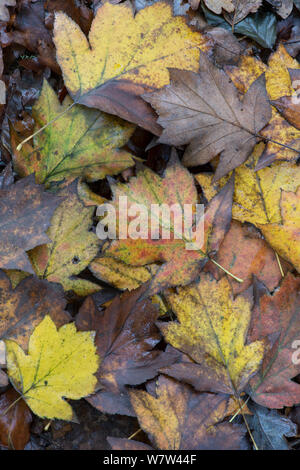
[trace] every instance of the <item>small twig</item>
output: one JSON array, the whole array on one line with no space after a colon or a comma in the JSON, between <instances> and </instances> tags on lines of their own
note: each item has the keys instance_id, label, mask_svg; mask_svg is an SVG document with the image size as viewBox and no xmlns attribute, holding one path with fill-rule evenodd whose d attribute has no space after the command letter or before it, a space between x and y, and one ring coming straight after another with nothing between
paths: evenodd
<instances>
[{"instance_id":1,"label":"small twig","mask_svg":"<svg viewBox=\"0 0 300 470\"><path fill-rule=\"evenodd\" d=\"M136 436L141 430L142 432L142 430L140 427L138 430L129 437L128 436L128 440L130 440Z\"/></svg>"},{"instance_id":2,"label":"small twig","mask_svg":"<svg viewBox=\"0 0 300 470\"><path fill-rule=\"evenodd\" d=\"M210 259L213 263L221 269L227 274L237 281L237 282L242 283L245 281L241 279L236 276L229 271L214 260L212 259Z\"/></svg>"}]
</instances>

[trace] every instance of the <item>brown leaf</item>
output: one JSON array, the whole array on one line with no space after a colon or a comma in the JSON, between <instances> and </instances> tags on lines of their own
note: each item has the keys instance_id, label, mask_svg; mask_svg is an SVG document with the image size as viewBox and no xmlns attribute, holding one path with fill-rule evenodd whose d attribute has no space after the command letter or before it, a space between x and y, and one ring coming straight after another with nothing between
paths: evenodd
<instances>
[{"instance_id":1,"label":"brown leaf","mask_svg":"<svg viewBox=\"0 0 300 470\"><path fill-rule=\"evenodd\" d=\"M96 330L96 337L95 342L100 360L100 365L97 375L99 382L99 391L87 399L91 404L103 412L133 415L125 386L140 384L155 376L159 368L171 363L175 358L175 354L168 354L152 349L161 341L161 336L155 324L159 314L158 309L148 300L138 300L147 288L144 286L134 291L125 293L121 296L117 296L103 313L97 309L92 297L88 297L81 308L76 318L76 324L79 330L87 331Z\"/></svg>"},{"instance_id":2,"label":"brown leaf","mask_svg":"<svg viewBox=\"0 0 300 470\"><path fill-rule=\"evenodd\" d=\"M291 379L300 374L299 355L296 349L299 349L300 327L300 277L295 277L289 272L283 280L279 289L272 295L268 291L263 284L258 281L255 282L255 306L253 312L249 341L268 340L269 347L264 357L261 369L257 375L250 381L250 395L258 403L269 408L281 408L285 406L292 406L300 402L300 385Z\"/></svg>"},{"instance_id":3,"label":"brown leaf","mask_svg":"<svg viewBox=\"0 0 300 470\"><path fill-rule=\"evenodd\" d=\"M57 205L61 202L60 198L44 191L43 186L35 184L33 174L6 188L0 190L0 267L8 269L19 269L30 273L34 273L33 269L25 252L37 246L45 243L49 243L49 238L45 233L50 224L51 218Z\"/></svg>"},{"instance_id":4,"label":"brown leaf","mask_svg":"<svg viewBox=\"0 0 300 470\"><path fill-rule=\"evenodd\" d=\"M32 420L32 416L30 410L23 399L20 400L20 395L12 388L11 388L0 396L0 444L6 447L17 450L23 450L30 438L30 425ZM12 407L7 411L10 406Z\"/></svg>"},{"instance_id":5,"label":"brown leaf","mask_svg":"<svg viewBox=\"0 0 300 470\"><path fill-rule=\"evenodd\" d=\"M219 264L237 277L243 280L243 283L239 283L232 278L228 277L229 282L232 285L234 296L248 289L252 283L252 278L253 274L266 284L269 290L273 290L279 283L282 278L277 259L275 253L261 237L261 234L253 227L245 226L233 220L231 227L224 240L215 258L214 258ZM212 273L217 280L225 274L219 269L211 261L205 266L204 271ZM286 272L289 268L289 265L281 260Z\"/></svg>"},{"instance_id":6,"label":"brown leaf","mask_svg":"<svg viewBox=\"0 0 300 470\"><path fill-rule=\"evenodd\" d=\"M49 315L58 327L66 323L70 320L69 314L64 310L66 303L64 297L62 288L58 285L32 277L28 277L22 281L15 289L12 289L9 278L0 270L0 340L5 339L12 339L25 349L31 334L34 329L46 315Z\"/></svg>"},{"instance_id":7,"label":"brown leaf","mask_svg":"<svg viewBox=\"0 0 300 470\"><path fill-rule=\"evenodd\" d=\"M276 108L290 124L300 130L300 105L299 90L291 96L283 96L276 100L271 101L271 104L276 107ZM289 71L291 78L292 84L295 83L295 88L300 85L300 70L294 70L290 69Z\"/></svg>"},{"instance_id":8,"label":"brown leaf","mask_svg":"<svg viewBox=\"0 0 300 470\"><path fill-rule=\"evenodd\" d=\"M184 450L243 449L247 448L244 438L244 426L222 422L226 416L230 399L222 394L201 394L193 391L191 387L161 375L157 382L156 392L157 398L141 390L130 391L131 401L142 429L147 433L151 442L155 448L165 450Z\"/></svg>"},{"instance_id":9,"label":"brown leaf","mask_svg":"<svg viewBox=\"0 0 300 470\"><path fill-rule=\"evenodd\" d=\"M259 139L256 134L269 122L271 115L271 108L268 102L264 76L259 77L251 86L241 101L239 92L223 71L215 67L205 55L201 53L199 75L193 72L170 69L171 84L158 91L144 95L144 99L152 105L159 115L158 122L164 129L159 141L177 146L189 144L184 155L183 162L188 166L194 166L206 164L220 153L220 162L216 171L215 180L219 179L243 163L249 156L255 144Z\"/></svg>"}]
</instances>

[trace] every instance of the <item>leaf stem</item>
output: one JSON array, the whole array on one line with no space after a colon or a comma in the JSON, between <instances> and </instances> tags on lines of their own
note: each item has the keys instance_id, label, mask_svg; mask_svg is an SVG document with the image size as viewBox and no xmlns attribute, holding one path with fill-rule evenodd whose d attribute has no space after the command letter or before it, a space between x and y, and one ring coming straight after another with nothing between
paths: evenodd
<instances>
[{"instance_id":1,"label":"leaf stem","mask_svg":"<svg viewBox=\"0 0 300 470\"><path fill-rule=\"evenodd\" d=\"M282 277L284 278L285 275L283 270L279 256L276 251L275 252L274 250L275 254L279 268L280 272Z\"/></svg>"},{"instance_id":2,"label":"leaf stem","mask_svg":"<svg viewBox=\"0 0 300 470\"><path fill-rule=\"evenodd\" d=\"M77 102L74 102L63 111L57 115L50 121L46 124L31 135L22 141L17 147L17 151L20 151L23 145L34 137L40 133L50 125L57 120L72 108L76 103Z\"/></svg>"},{"instance_id":3,"label":"leaf stem","mask_svg":"<svg viewBox=\"0 0 300 470\"><path fill-rule=\"evenodd\" d=\"M129 437L128 436L128 440L130 440L135 437L138 433L142 431L142 429L140 428L135 432Z\"/></svg>"},{"instance_id":4,"label":"leaf stem","mask_svg":"<svg viewBox=\"0 0 300 470\"><path fill-rule=\"evenodd\" d=\"M245 281L237 277L229 271L214 260L212 259L210 259L213 263L221 269L227 274L237 281L237 282L242 283Z\"/></svg>"}]
</instances>

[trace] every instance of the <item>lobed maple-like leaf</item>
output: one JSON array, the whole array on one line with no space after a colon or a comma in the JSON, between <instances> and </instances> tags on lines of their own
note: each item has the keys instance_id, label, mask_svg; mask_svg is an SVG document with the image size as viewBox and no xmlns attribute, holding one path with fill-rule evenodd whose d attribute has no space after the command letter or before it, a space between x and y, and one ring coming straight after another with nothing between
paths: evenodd
<instances>
[{"instance_id":1,"label":"lobed maple-like leaf","mask_svg":"<svg viewBox=\"0 0 300 470\"><path fill-rule=\"evenodd\" d=\"M178 146L189 144L184 155L183 162L188 166L204 165L220 153L220 162L216 171L215 180L219 179L243 163L250 155L255 144L259 139L258 133L269 121L271 117L271 112L263 76L255 81L241 100L239 92L225 73L212 64L205 54L201 54L199 74L193 72L170 69L171 84L160 90L143 96L155 109L159 116L158 122L163 128L163 132L158 141Z\"/></svg>"},{"instance_id":2,"label":"lobed maple-like leaf","mask_svg":"<svg viewBox=\"0 0 300 470\"><path fill-rule=\"evenodd\" d=\"M289 96L294 93L289 72L289 69L299 70L299 63L289 55L281 43L275 52L270 56L267 68L262 61L250 56L242 56L238 67L226 67L226 71L241 93L246 93L252 83L256 80L265 72L266 82L266 86L269 98L272 102L284 96ZM286 121L274 107L272 109L272 117L268 125L259 133L265 138L270 140L267 145L256 166L257 171L267 166L275 160L282 161L282 160L295 161L299 157L300 145L300 131Z\"/></svg>"},{"instance_id":3,"label":"lobed maple-like leaf","mask_svg":"<svg viewBox=\"0 0 300 470\"><path fill-rule=\"evenodd\" d=\"M61 105L56 94L46 80L44 80L43 87L39 98L32 109L36 124L36 130L46 125L60 114L66 112L61 117L53 122L34 138L34 145L25 144L19 152L17 146L16 136L12 138L14 153L14 169L23 177L34 172L37 182L49 185L54 183L71 182L79 176L84 178L88 181L93 181L101 179L108 175L116 174L133 165L134 161L129 153L120 149L127 141L135 130L134 126L119 119L79 105L73 106L67 113L66 111L73 101L67 96Z\"/></svg>"},{"instance_id":4,"label":"lobed maple-like leaf","mask_svg":"<svg viewBox=\"0 0 300 470\"><path fill-rule=\"evenodd\" d=\"M300 185L296 193L283 191L281 192L280 209L281 207L282 223L272 224L258 225L264 236L277 253L290 262L297 270L300 274Z\"/></svg>"},{"instance_id":5,"label":"lobed maple-like leaf","mask_svg":"<svg viewBox=\"0 0 300 470\"><path fill-rule=\"evenodd\" d=\"M233 218L241 222L248 222L253 224L258 227L262 224L277 223L281 222L280 200L281 196L281 190L295 192L300 185L300 168L295 162L274 162L271 166L255 172L255 168L264 150L264 144L260 143L254 150L247 162L235 170L235 187L233 201L232 214ZM202 173L197 175L196 178L204 193L208 201L225 185L227 178L221 179L218 183L212 184L213 174Z\"/></svg>"},{"instance_id":6,"label":"lobed maple-like leaf","mask_svg":"<svg viewBox=\"0 0 300 470\"><path fill-rule=\"evenodd\" d=\"M34 272L28 258L26 251L50 241L45 232L49 227L51 218L60 201L59 198L45 191L43 186L35 184L34 180L34 176L28 176L0 191L0 267L8 269L19 269L30 273Z\"/></svg>"},{"instance_id":7,"label":"lobed maple-like leaf","mask_svg":"<svg viewBox=\"0 0 300 470\"><path fill-rule=\"evenodd\" d=\"M130 391L131 401L141 427L148 435L154 448L162 450L209 450L216 449L221 450L246 449L247 445L244 439L244 426L222 422L228 413L229 403L229 398L221 394L216 395L203 393L201 394L194 391L187 385L161 375L156 384L156 397L141 390ZM115 450L132 449L132 446L123 439L107 438ZM139 444L134 441L133 445L135 449L142 448Z\"/></svg>"},{"instance_id":8,"label":"lobed maple-like leaf","mask_svg":"<svg viewBox=\"0 0 300 470\"><path fill-rule=\"evenodd\" d=\"M159 217L154 238L151 232L149 219L148 227L142 224L140 232L145 238L131 238L114 240L104 253L131 266L142 266L157 262L162 263L154 275L149 286L148 295L152 295L172 286L188 284L196 278L212 253L218 250L220 244L230 226L232 198L234 182L232 177L225 187L210 202L204 214L204 238L200 245L196 243L197 249L189 250L185 248L188 241L185 235L179 236L177 226L172 216L170 222L170 238L162 237L166 222ZM147 167L127 184L116 184L112 186L114 197L113 202L116 208L116 214L120 211L119 204L120 196L127 196L128 214L135 203L144 205L148 211L148 216L150 220L151 204L168 204L170 208L175 203L177 214L187 204L193 205L197 203L197 193L192 176L174 156L169 163L163 179ZM195 228L194 221L190 221L190 226L185 229Z\"/></svg>"},{"instance_id":9,"label":"lobed maple-like leaf","mask_svg":"<svg viewBox=\"0 0 300 470\"><path fill-rule=\"evenodd\" d=\"M47 314L50 316L57 326L61 326L70 321L70 315L65 311L66 301L61 286L49 283L31 276L21 281L15 289L12 288L11 283L9 279L4 272L0 271L0 340L7 339L12 339L26 350L29 338L33 330Z\"/></svg>"},{"instance_id":10,"label":"lobed maple-like leaf","mask_svg":"<svg viewBox=\"0 0 300 470\"><path fill-rule=\"evenodd\" d=\"M114 298L112 302L104 312L99 311L91 297L86 299L76 318L76 326L81 331L92 330L96 332L95 342L100 360L100 366L97 373L98 383L97 392L87 399L91 404L104 413L134 415L126 389L126 385L135 385L143 383L157 375L159 369L173 362L177 358L175 353L164 353L153 348L161 341L161 336L155 322L160 314L157 307L148 300L139 300L147 287L144 286L134 291L125 293Z\"/></svg>"},{"instance_id":11,"label":"lobed maple-like leaf","mask_svg":"<svg viewBox=\"0 0 300 470\"><path fill-rule=\"evenodd\" d=\"M255 281L255 304L249 336L249 341L267 341L268 345L259 373L250 381L249 392L251 396L258 404L270 408L281 408L285 406L292 406L300 401L300 385L293 380L300 372L300 367L297 348L293 342L299 340L300 330L300 319L299 315L300 305L300 278L288 273L283 280L279 288L271 295L262 283Z\"/></svg>"},{"instance_id":12,"label":"lobed maple-like leaf","mask_svg":"<svg viewBox=\"0 0 300 470\"><path fill-rule=\"evenodd\" d=\"M19 391L29 407L37 416L55 419L73 420L73 410L64 398L79 399L93 393L97 381L95 375L98 368L98 358L95 345L93 332L77 332L73 322L63 326L58 330L48 314L34 330L29 340L28 355L25 354L22 348L12 340L5 340L8 372L11 381L15 389Z\"/></svg>"},{"instance_id":13,"label":"lobed maple-like leaf","mask_svg":"<svg viewBox=\"0 0 300 470\"><path fill-rule=\"evenodd\" d=\"M198 70L199 49L206 51L209 49L209 40L199 33L191 30L182 16L173 17L171 4L158 2L138 12L135 17L129 2L116 5L106 2L98 8L87 39L76 23L63 13L57 13L54 30L54 40L57 51L57 59L62 70L66 87L76 102L113 114L144 127L158 135L162 129L156 124L155 113L140 97L143 92L159 88L170 82L167 67L176 66L183 69Z\"/></svg>"},{"instance_id":14,"label":"lobed maple-like leaf","mask_svg":"<svg viewBox=\"0 0 300 470\"><path fill-rule=\"evenodd\" d=\"M32 421L32 415L28 407L23 399L20 400L20 396L13 388L9 388L6 392L0 395L0 444L5 447L16 450L23 450L30 438L30 425Z\"/></svg>"},{"instance_id":15,"label":"lobed maple-like leaf","mask_svg":"<svg viewBox=\"0 0 300 470\"><path fill-rule=\"evenodd\" d=\"M77 275L84 270L97 254L100 247L100 241L96 235L92 230L94 207L85 207L79 198L77 191L77 182L75 181L58 193L65 198L53 215L50 228L47 233L53 242L38 247L30 251L29 255L31 262L36 274L41 278L53 282L57 282L63 285L65 291L72 290L78 295L83 296L93 293L101 289L99 285L87 280L78 278Z\"/></svg>"},{"instance_id":16,"label":"lobed maple-like leaf","mask_svg":"<svg viewBox=\"0 0 300 470\"><path fill-rule=\"evenodd\" d=\"M237 396L244 390L250 379L258 370L264 354L264 343L256 340L246 345L246 338L251 318L252 301L250 292L237 296L234 300L231 287L226 276L217 282L211 275L202 273L198 282L190 286L178 289L178 294L171 294L167 297L172 309L177 316L178 322L159 323L160 328L167 342L187 355L193 360L189 362L180 362L162 370L164 373L193 385L197 390L227 393Z\"/></svg>"}]
</instances>

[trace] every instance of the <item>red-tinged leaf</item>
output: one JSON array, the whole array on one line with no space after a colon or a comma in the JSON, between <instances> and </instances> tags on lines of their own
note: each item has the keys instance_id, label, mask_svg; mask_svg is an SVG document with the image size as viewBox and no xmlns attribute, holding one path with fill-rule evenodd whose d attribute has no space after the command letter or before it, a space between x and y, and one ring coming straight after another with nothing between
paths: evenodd
<instances>
[{"instance_id":1,"label":"red-tinged leaf","mask_svg":"<svg viewBox=\"0 0 300 470\"><path fill-rule=\"evenodd\" d=\"M30 438L30 426L32 419L31 412L24 400L19 398L21 397L12 387L0 396L0 444L11 449L19 450L23 450Z\"/></svg>"},{"instance_id":2,"label":"red-tinged leaf","mask_svg":"<svg viewBox=\"0 0 300 470\"><path fill-rule=\"evenodd\" d=\"M253 399L258 403L269 408L280 408L293 405L300 402L300 385L293 380L300 372L300 363L297 348L299 349L300 329L300 278L288 273L282 282L280 287L272 296L261 282L255 281L255 305L253 313L251 330L249 336L249 341L262 340L268 341L269 346L262 363L261 371L250 381L250 393Z\"/></svg>"},{"instance_id":3,"label":"red-tinged leaf","mask_svg":"<svg viewBox=\"0 0 300 470\"><path fill-rule=\"evenodd\" d=\"M194 239L187 239L186 236L178 233L176 224L171 216L169 239L164 237L162 220L158 221L155 237L150 229L151 223L151 210L153 204L166 204L170 207L176 204L178 214L183 213L182 209L186 203L194 206L197 202L197 193L192 176L173 155L163 178L147 168L138 173L137 177L131 179L128 184L117 184L112 187L116 212L120 213L119 201L121 196L127 196L128 212L136 204L142 204L148 211L149 223L141 227L141 234L144 238L135 239L131 238L114 240L105 253L110 256L132 266L142 266L157 262L162 263L151 282L147 294L151 295L169 287L188 284L198 277L201 270L210 257L219 247L230 226L234 180L233 176L224 187L209 203L204 215L203 239L201 244L196 242L197 247L191 250L187 249L187 243ZM183 230L195 228L193 220L190 225ZM202 229L197 225L197 230Z\"/></svg>"}]
</instances>

